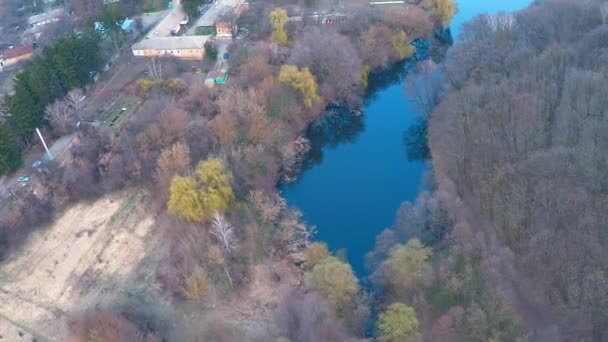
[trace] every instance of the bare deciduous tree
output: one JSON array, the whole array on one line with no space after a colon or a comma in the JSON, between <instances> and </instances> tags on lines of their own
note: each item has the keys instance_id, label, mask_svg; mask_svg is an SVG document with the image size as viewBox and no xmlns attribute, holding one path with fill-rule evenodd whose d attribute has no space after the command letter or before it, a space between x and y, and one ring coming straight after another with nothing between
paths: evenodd
<instances>
[{"instance_id":1,"label":"bare deciduous tree","mask_svg":"<svg viewBox=\"0 0 608 342\"><path fill-rule=\"evenodd\" d=\"M227 8L224 10L220 12L222 13L219 14L216 22L219 21L228 25L230 30L234 36L235 33L236 34L235 30L236 26L236 22L237 16L233 8Z\"/></svg>"},{"instance_id":2,"label":"bare deciduous tree","mask_svg":"<svg viewBox=\"0 0 608 342\"><path fill-rule=\"evenodd\" d=\"M607 24L608 22L608 2L603 2L600 6L600 13L602 18L602 22L603 24Z\"/></svg>"},{"instance_id":3,"label":"bare deciduous tree","mask_svg":"<svg viewBox=\"0 0 608 342\"><path fill-rule=\"evenodd\" d=\"M83 90L79 88L75 88L67 93L65 97L66 102L67 102L71 108L72 108L77 114L84 104L84 92Z\"/></svg>"},{"instance_id":4,"label":"bare deciduous tree","mask_svg":"<svg viewBox=\"0 0 608 342\"><path fill-rule=\"evenodd\" d=\"M431 112L438 102L444 85L444 80L437 65L430 59L417 64L417 72L409 75L404 85L407 94L418 108L423 116L427 116Z\"/></svg>"},{"instance_id":5,"label":"bare deciduous tree","mask_svg":"<svg viewBox=\"0 0 608 342\"><path fill-rule=\"evenodd\" d=\"M211 227L210 233L217 239L218 243L222 246L223 250L229 254L231 254L238 248L239 244L237 238L235 237L234 230L233 226L225 219L224 215L216 211L213 216L212 229Z\"/></svg>"},{"instance_id":6,"label":"bare deciduous tree","mask_svg":"<svg viewBox=\"0 0 608 342\"><path fill-rule=\"evenodd\" d=\"M210 232L216 239L226 254L230 255L239 247L239 243L234 233L234 229L232 225L225 219L224 215L216 211L213 216L212 226ZM223 266L224 270L231 287L234 288L234 284L227 265L224 261Z\"/></svg>"},{"instance_id":7,"label":"bare deciduous tree","mask_svg":"<svg viewBox=\"0 0 608 342\"><path fill-rule=\"evenodd\" d=\"M373 25L362 35L361 48L361 53L364 63L373 68L382 67L386 66L390 59L393 52L392 49L392 42L391 38L393 33L389 27L385 26L379 26Z\"/></svg>"},{"instance_id":8,"label":"bare deciduous tree","mask_svg":"<svg viewBox=\"0 0 608 342\"><path fill-rule=\"evenodd\" d=\"M70 131L70 128L74 126L74 110L66 100L62 99L59 99L46 107L45 111L45 115L46 119L50 122L53 128L60 134L64 134Z\"/></svg>"},{"instance_id":9,"label":"bare deciduous tree","mask_svg":"<svg viewBox=\"0 0 608 342\"><path fill-rule=\"evenodd\" d=\"M394 10L386 11L386 21L392 26L400 30L404 30L410 38L418 38L429 37L433 34L434 24L428 12L425 11L419 7L415 6L408 6L402 9L396 7Z\"/></svg>"},{"instance_id":10,"label":"bare deciduous tree","mask_svg":"<svg viewBox=\"0 0 608 342\"><path fill-rule=\"evenodd\" d=\"M605 328L608 322L605 266L608 262L605 240L593 238L602 234L608 188L608 142L602 138L607 130L608 100L604 94L608 83L605 71L605 58L599 57L604 46L597 39L606 35L605 23L608 19L608 5L600 4L604 1L556 1L543 2L516 15L516 24L508 17L480 17L463 26L460 42L449 53L445 73L452 81L453 88L445 94L429 119L428 134L440 183L454 195L464 199L466 207L473 208L467 222L455 225L453 234L459 241L479 233L485 236L474 243L483 253L507 265L498 272L489 265L483 266L495 283L509 286L524 281L527 291L508 300L534 304L534 310L551 321L552 314L544 314L554 310L568 316L568 320L551 322L576 339L602 340L608 338ZM500 252L494 243L503 244L515 257ZM416 218L415 208L410 208L408 217ZM541 304L537 305L531 296L538 296ZM423 227L432 226L432 222L424 222ZM504 29L512 31L495 33ZM495 229L484 230L489 225Z\"/></svg>"},{"instance_id":11,"label":"bare deciduous tree","mask_svg":"<svg viewBox=\"0 0 608 342\"><path fill-rule=\"evenodd\" d=\"M250 197L251 201L254 206L259 212L263 222L266 223L272 223L276 221L281 213L286 207L286 201L278 195L269 195L261 191L252 190L250 193Z\"/></svg>"},{"instance_id":12,"label":"bare deciduous tree","mask_svg":"<svg viewBox=\"0 0 608 342\"><path fill-rule=\"evenodd\" d=\"M496 14L488 14L484 15L484 19L491 30L495 32L513 29L516 23L516 18L513 14L509 13L498 13Z\"/></svg>"},{"instance_id":13,"label":"bare deciduous tree","mask_svg":"<svg viewBox=\"0 0 608 342\"><path fill-rule=\"evenodd\" d=\"M171 177L178 174L185 173L191 165L189 146L181 142L177 142L169 148L162 150L157 162L157 166L156 171L159 178Z\"/></svg>"},{"instance_id":14,"label":"bare deciduous tree","mask_svg":"<svg viewBox=\"0 0 608 342\"><path fill-rule=\"evenodd\" d=\"M45 110L45 114L46 118L51 124L58 134L63 134L68 133L72 130L80 115L80 110L84 103L84 93L82 89L76 88L67 93L65 97L58 99L51 104L49 104Z\"/></svg>"},{"instance_id":15,"label":"bare deciduous tree","mask_svg":"<svg viewBox=\"0 0 608 342\"><path fill-rule=\"evenodd\" d=\"M335 342L347 340L347 335L329 306L319 294L313 292L302 293L289 287L283 290L282 300L275 314L275 321L281 333L291 341L312 342L320 341Z\"/></svg>"},{"instance_id":16,"label":"bare deciduous tree","mask_svg":"<svg viewBox=\"0 0 608 342\"><path fill-rule=\"evenodd\" d=\"M311 27L305 31L303 37L297 41L292 51L289 63L304 67L308 67L315 77L320 86L321 95L332 102L343 103L350 105L356 105L359 100L357 95L362 69L362 62L350 39L339 34L335 31L328 29L322 31L316 27Z\"/></svg>"},{"instance_id":17,"label":"bare deciduous tree","mask_svg":"<svg viewBox=\"0 0 608 342\"><path fill-rule=\"evenodd\" d=\"M148 64L147 63L149 77L153 79L155 81L160 81L163 79L162 64L159 58L151 58Z\"/></svg>"}]
</instances>

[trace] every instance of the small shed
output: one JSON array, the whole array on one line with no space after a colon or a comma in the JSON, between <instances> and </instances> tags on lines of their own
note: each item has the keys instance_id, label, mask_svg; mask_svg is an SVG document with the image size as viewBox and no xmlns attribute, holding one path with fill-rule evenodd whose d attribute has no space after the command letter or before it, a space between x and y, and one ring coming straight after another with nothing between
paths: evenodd
<instances>
[{"instance_id":1,"label":"small shed","mask_svg":"<svg viewBox=\"0 0 608 342\"><path fill-rule=\"evenodd\" d=\"M224 84L227 82L228 78L228 74L226 70L217 70L217 69L209 72L206 79L205 80L204 84L208 87L212 87L216 84Z\"/></svg>"},{"instance_id":2,"label":"small shed","mask_svg":"<svg viewBox=\"0 0 608 342\"><path fill-rule=\"evenodd\" d=\"M227 82L228 78L228 73L225 71L219 70L221 71L217 71L217 74L216 74L214 79L216 84L224 84Z\"/></svg>"}]
</instances>

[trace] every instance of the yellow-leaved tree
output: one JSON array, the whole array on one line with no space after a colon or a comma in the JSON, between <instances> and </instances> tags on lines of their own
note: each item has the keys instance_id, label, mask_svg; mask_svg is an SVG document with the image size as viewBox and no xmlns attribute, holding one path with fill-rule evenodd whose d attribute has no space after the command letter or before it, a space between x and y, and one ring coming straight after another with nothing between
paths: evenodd
<instances>
[{"instance_id":1,"label":"yellow-leaved tree","mask_svg":"<svg viewBox=\"0 0 608 342\"><path fill-rule=\"evenodd\" d=\"M187 221L199 222L203 221L204 215L204 209L202 205L197 187L197 181L192 177L185 177L177 176L172 179L170 186L170 194L167 206L170 212Z\"/></svg>"},{"instance_id":2,"label":"yellow-leaved tree","mask_svg":"<svg viewBox=\"0 0 608 342\"><path fill-rule=\"evenodd\" d=\"M392 39L393 51L398 60L402 60L408 58L412 56L416 50L414 46L412 46L405 32L401 31L393 35Z\"/></svg>"},{"instance_id":3,"label":"yellow-leaved tree","mask_svg":"<svg viewBox=\"0 0 608 342\"><path fill-rule=\"evenodd\" d=\"M281 8L275 8L270 12L269 17L269 21L273 29L270 39L273 42L280 45L287 45L288 39L284 26L287 21L287 13L285 9Z\"/></svg>"},{"instance_id":4,"label":"yellow-leaved tree","mask_svg":"<svg viewBox=\"0 0 608 342\"><path fill-rule=\"evenodd\" d=\"M419 286L424 284L430 279L431 273L431 268L429 260L431 253L431 249L425 246L417 239L410 239L406 245L398 245L392 248L388 258L383 264L383 275L385 284L388 289L394 293L404 295L408 295L413 290Z\"/></svg>"},{"instance_id":5,"label":"yellow-leaved tree","mask_svg":"<svg viewBox=\"0 0 608 342\"><path fill-rule=\"evenodd\" d=\"M310 107L315 103L321 99L317 94L317 84L315 79L309 69L305 67L301 69L294 65L283 65L280 70L279 77L279 81L296 90L301 94L303 102L306 107Z\"/></svg>"},{"instance_id":6,"label":"yellow-leaved tree","mask_svg":"<svg viewBox=\"0 0 608 342\"><path fill-rule=\"evenodd\" d=\"M329 303L333 305L339 315L345 313L347 309L352 307L358 290L358 285L357 280L353 273L351 266L335 257L329 256L317 264L309 271L305 273L305 281L307 286L320 290Z\"/></svg>"},{"instance_id":7,"label":"yellow-leaved tree","mask_svg":"<svg viewBox=\"0 0 608 342\"><path fill-rule=\"evenodd\" d=\"M307 269L311 269L312 268L323 260L330 256L330 254L326 243L311 243L305 248L304 253L304 264Z\"/></svg>"},{"instance_id":8,"label":"yellow-leaved tree","mask_svg":"<svg viewBox=\"0 0 608 342\"><path fill-rule=\"evenodd\" d=\"M366 89L368 86L369 80L369 76L371 69L369 65L364 65L362 69L361 76L360 85L362 89Z\"/></svg>"},{"instance_id":9,"label":"yellow-leaved tree","mask_svg":"<svg viewBox=\"0 0 608 342\"><path fill-rule=\"evenodd\" d=\"M179 217L185 220L195 222L202 222L210 220L215 211L221 212L225 212L229 207L234 198L231 175L226 169L222 160L215 158L198 162L195 172L195 177L185 177L177 176L172 179L170 187L170 194L167 206L169 211Z\"/></svg>"},{"instance_id":10,"label":"yellow-leaved tree","mask_svg":"<svg viewBox=\"0 0 608 342\"><path fill-rule=\"evenodd\" d=\"M457 6L454 0L425 0L425 4L432 12L435 17L445 26L449 25L453 17L457 11Z\"/></svg>"},{"instance_id":11,"label":"yellow-leaved tree","mask_svg":"<svg viewBox=\"0 0 608 342\"><path fill-rule=\"evenodd\" d=\"M419 341L419 336L418 332L419 322L413 308L407 305L400 303L394 303L389 306L386 311L380 314L378 321L378 330L380 334L380 341L385 342L398 342Z\"/></svg>"},{"instance_id":12,"label":"yellow-leaved tree","mask_svg":"<svg viewBox=\"0 0 608 342\"><path fill-rule=\"evenodd\" d=\"M195 173L200 183L201 187L200 193L202 202L206 210L205 220L210 219L215 211L221 212L225 212L234 198L232 186L232 178L221 159L213 158L198 163Z\"/></svg>"}]
</instances>

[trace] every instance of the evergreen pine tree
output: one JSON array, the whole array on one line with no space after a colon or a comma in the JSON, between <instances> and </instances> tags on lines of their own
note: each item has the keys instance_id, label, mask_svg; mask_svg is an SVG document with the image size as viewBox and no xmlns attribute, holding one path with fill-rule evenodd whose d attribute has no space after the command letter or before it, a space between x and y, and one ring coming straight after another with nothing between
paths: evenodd
<instances>
[{"instance_id":1,"label":"evergreen pine tree","mask_svg":"<svg viewBox=\"0 0 608 342\"><path fill-rule=\"evenodd\" d=\"M3 122L4 123L0 123L0 174L2 174L13 171L19 167L22 162L21 155L18 144L16 142L14 137L11 133L9 128L7 124Z\"/></svg>"}]
</instances>

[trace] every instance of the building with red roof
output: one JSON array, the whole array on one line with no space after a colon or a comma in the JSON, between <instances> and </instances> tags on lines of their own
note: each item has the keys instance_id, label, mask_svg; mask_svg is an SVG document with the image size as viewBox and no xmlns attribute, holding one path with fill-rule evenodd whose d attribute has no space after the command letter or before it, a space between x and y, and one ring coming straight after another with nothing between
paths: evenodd
<instances>
[{"instance_id":1,"label":"building with red roof","mask_svg":"<svg viewBox=\"0 0 608 342\"><path fill-rule=\"evenodd\" d=\"M26 44L24 45L18 46L11 49L5 51L3 55L0 58L0 68L8 67L31 58L33 54L33 44Z\"/></svg>"}]
</instances>

